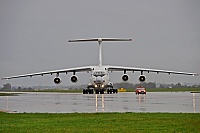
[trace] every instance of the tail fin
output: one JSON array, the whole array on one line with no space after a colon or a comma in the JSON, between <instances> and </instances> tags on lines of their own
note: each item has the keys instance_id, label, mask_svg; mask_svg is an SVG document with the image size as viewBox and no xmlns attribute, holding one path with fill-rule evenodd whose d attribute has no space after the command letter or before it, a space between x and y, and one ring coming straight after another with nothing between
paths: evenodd
<instances>
[{"instance_id":1,"label":"tail fin","mask_svg":"<svg viewBox=\"0 0 200 133\"><path fill-rule=\"evenodd\" d=\"M132 41L132 39L117 38L93 38L89 39L80 39L70 40L67 42L83 42L94 41L98 41L99 45L99 66L102 66L102 44L101 46L102 41Z\"/></svg>"}]
</instances>

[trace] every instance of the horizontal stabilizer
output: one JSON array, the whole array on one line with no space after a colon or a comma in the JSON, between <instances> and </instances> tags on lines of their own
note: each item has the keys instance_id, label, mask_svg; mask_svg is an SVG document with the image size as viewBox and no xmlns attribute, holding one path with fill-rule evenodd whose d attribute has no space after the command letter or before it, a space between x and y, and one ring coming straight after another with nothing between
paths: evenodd
<instances>
[{"instance_id":1,"label":"horizontal stabilizer","mask_svg":"<svg viewBox=\"0 0 200 133\"><path fill-rule=\"evenodd\" d=\"M98 41L100 43L103 41L132 41L132 39L118 38L93 38L89 39L80 39L70 40L67 42L80 42L93 41Z\"/></svg>"}]
</instances>

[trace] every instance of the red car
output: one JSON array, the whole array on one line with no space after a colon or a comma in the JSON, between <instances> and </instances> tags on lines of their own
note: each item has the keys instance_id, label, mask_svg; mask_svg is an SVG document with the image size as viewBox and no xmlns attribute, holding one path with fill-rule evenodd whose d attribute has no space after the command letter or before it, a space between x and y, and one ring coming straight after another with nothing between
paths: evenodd
<instances>
[{"instance_id":1,"label":"red car","mask_svg":"<svg viewBox=\"0 0 200 133\"><path fill-rule=\"evenodd\" d=\"M140 86L138 86L135 91L136 95L139 94L137 95L142 94L146 94L146 89L144 87Z\"/></svg>"}]
</instances>

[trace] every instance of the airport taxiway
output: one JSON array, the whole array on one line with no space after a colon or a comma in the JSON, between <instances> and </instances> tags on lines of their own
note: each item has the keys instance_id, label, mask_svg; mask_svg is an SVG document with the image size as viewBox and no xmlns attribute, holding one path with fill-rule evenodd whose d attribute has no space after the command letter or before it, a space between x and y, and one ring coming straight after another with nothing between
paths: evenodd
<instances>
[{"instance_id":1,"label":"airport taxiway","mask_svg":"<svg viewBox=\"0 0 200 133\"><path fill-rule=\"evenodd\" d=\"M97 112L179 112L196 113L200 113L200 93L180 92L147 92L147 95L136 95L132 92L126 92L115 94L88 94L84 95L80 93L57 93L35 92L26 92L17 96L0 96L0 110L13 113L25 113L23 112L31 113L29 112L36 113L65 113L82 112L86 113Z\"/></svg>"}]
</instances>

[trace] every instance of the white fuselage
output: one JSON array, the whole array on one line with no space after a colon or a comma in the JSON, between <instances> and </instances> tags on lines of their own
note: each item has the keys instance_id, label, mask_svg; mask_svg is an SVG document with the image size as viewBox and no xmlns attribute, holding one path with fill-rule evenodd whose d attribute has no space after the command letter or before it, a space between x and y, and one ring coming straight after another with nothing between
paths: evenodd
<instances>
[{"instance_id":1,"label":"white fuselage","mask_svg":"<svg viewBox=\"0 0 200 133\"><path fill-rule=\"evenodd\" d=\"M93 71L92 69L91 75L90 82L94 88L98 88L99 89L104 88L108 86L110 82L109 81L109 76L108 69L106 67L102 66L97 66L93 68L95 69Z\"/></svg>"}]
</instances>

